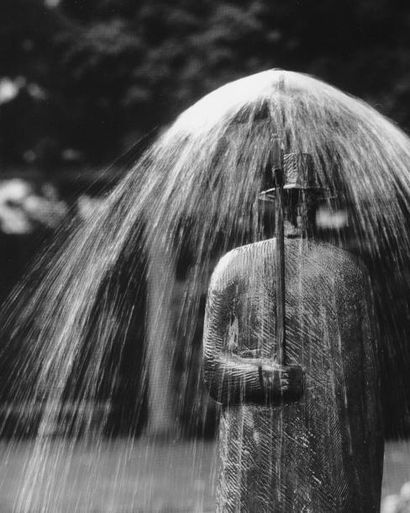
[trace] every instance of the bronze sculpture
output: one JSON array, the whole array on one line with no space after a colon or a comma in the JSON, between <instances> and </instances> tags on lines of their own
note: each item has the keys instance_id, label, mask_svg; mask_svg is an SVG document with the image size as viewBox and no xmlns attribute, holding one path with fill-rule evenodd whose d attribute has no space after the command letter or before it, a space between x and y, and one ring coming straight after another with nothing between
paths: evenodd
<instances>
[{"instance_id":1,"label":"bronze sculpture","mask_svg":"<svg viewBox=\"0 0 410 513\"><path fill-rule=\"evenodd\" d=\"M237 248L223 257L214 271L209 289L204 332L204 360L205 378L212 397L222 404L219 447L220 467L217 496L217 512L367 513L379 511L383 460L383 435L380 408L378 343L372 328L372 299L367 270L353 255L335 246L314 239L314 191L308 184L311 169L308 156L285 156L285 186L297 191L298 201L294 205L302 214L301 236L284 240L284 259L286 286L284 290L286 346L286 362L280 362L280 320L277 291L279 286L278 236L274 238ZM287 218L296 219L290 207Z\"/></svg>"}]
</instances>

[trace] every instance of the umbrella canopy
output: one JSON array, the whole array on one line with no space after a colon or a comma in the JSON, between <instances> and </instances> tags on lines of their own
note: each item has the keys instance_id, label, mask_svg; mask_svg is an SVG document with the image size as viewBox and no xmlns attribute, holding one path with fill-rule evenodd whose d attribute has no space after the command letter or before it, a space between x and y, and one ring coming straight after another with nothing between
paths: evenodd
<instances>
[{"instance_id":1,"label":"umbrella canopy","mask_svg":"<svg viewBox=\"0 0 410 513\"><path fill-rule=\"evenodd\" d=\"M82 353L80 347L87 346L88 360L81 361L82 375L86 376L81 392L86 398L98 393L96 382L112 345L132 315L132 309L117 290L118 276L134 279L137 274L133 254L148 254L159 249L168 263L170 276L163 278L164 295L174 288L175 267L187 247L192 253L189 277L178 318L178 331L189 346L195 335L204 281L218 254L232 247L266 238L269 227L264 202L259 201L260 192L265 188L273 135L281 137L285 153L309 154L320 186L330 190L335 199L329 199L329 207L346 211L355 249L372 267L380 321L392 377L404 376L403 368L410 360L406 339L407 321L410 317L408 258L410 247L409 211L410 195L410 140L404 133L367 104L309 76L280 70L269 70L226 85L206 96L181 115L132 168L99 209L79 228L68 237L50 266L47 255L38 265L43 271L43 279L26 301L26 287L22 286L20 297L25 309L16 322L9 342L26 337L30 340L30 350L21 368L34 370L37 385L31 388L33 395L43 391L46 385L55 390L63 390ZM98 320L98 342L87 344L96 310L100 312ZM348 237L335 235L334 243L345 245ZM401 385L400 403L405 404L407 388ZM170 323L169 341L175 336L175 327ZM397 283L405 292L397 299ZM104 285L110 293L104 294Z\"/></svg>"}]
</instances>

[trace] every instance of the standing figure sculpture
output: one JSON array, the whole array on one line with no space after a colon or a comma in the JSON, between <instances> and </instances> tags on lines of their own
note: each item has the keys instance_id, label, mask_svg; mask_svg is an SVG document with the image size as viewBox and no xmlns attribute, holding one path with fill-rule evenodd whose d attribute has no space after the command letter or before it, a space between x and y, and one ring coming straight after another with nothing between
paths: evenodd
<instances>
[{"instance_id":1,"label":"standing figure sculpture","mask_svg":"<svg viewBox=\"0 0 410 513\"><path fill-rule=\"evenodd\" d=\"M211 396L222 405L219 445L220 470L217 494L217 511L227 513L241 512L254 513L272 512L295 513L370 513L379 511L383 460L383 433L381 424L377 341L372 329L372 304L368 273L362 264L349 252L315 238L315 189L310 187L313 173L308 155L290 155L284 157L285 201L293 198L287 212L288 221L298 224L299 237L285 238L284 247L286 361L279 362L278 317L278 281L277 237L237 248L223 257L214 271L209 289L204 332L204 361L205 377Z\"/></svg>"}]
</instances>

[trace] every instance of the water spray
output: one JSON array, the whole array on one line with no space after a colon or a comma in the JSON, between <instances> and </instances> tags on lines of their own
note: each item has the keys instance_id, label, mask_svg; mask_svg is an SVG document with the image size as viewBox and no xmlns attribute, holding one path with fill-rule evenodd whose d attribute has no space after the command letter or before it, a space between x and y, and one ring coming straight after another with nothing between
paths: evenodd
<instances>
[{"instance_id":1,"label":"water spray","mask_svg":"<svg viewBox=\"0 0 410 513\"><path fill-rule=\"evenodd\" d=\"M177 337L171 321L160 337L147 337L149 359L161 359L161 366L146 366L149 385L171 392L171 362L167 355L190 350L197 325L203 278L212 266L216 249L237 246L220 260L211 281L204 340L204 372L213 394L223 402L219 449L221 465L217 496L218 512L375 513L379 510L383 456L383 437L379 382L387 367L378 369L378 344L372 332L375 323L369 298L375 301L384 330L383 349L389 359L390 380L383 389L390 399L408 383L408 301L396 301L398 283L407 296L410 289L408 273L410 181L410 139L369 105L309 76L278 70L269 70L223 86L187 109L141 158L95 214L68 239L51 266L44 259L44 280L30 295L24 283L19 302L10 302L12 325L10 345L25 339L30 350L12 371L14 398L25 397L21 370L28 371L34 383L28 397L36 397L41 383L47 382L51 389L62 380L69 387L72 361L82 371L87 362L82 396L97 399L100 377L115 340L122 346L134 308L118 283L140 275L130 255L152 253L151 248L162 247L172 263L178 256L182 245L173 246L182 224L197 255L184 306L177 313L183 336ZM277 260L275 240L264 240L265 220L254 207L262 186L261 175L269 156L283 172L283 191L286 203L288 189L312 168L319 184L337 192L339 205L349 211L350 228L357 244L355 256L344 248L310 237L308 225L302 237L284 237L286 286L286 339L282 345L282 366L274 361L276 341L276 289L272 291ZM16 511L53 511L53 487L47 482L45 468L56 468L41 434L25 473ZM293 369L296 364L305 370L303 395L291 401L277 377ZM302 224L309 220L309 201L315 201L315 192L303 187L289 197L302 196ZM370 276L357 257L378 264L376 295L369 290ZM155 321L162 309L155 301L149 301L150 332L159 333ZM171 290L176 279L171 264L157 286ZM199 389L199 368L194 365L189 370L194 390ZM277 392L271 404L261 383ZM153 405L163 418L168 412L163 403ZM37 490L45 490L39 507L33 499ZM263 106L268 115L262 119L256 116ZM200 401L192 395L187 410ZM166 378L154 368L168 368ZM289 180L291 170L295 170L298 180ZM287 146L271 139L275 133ZM85 419L79 412L77 426ZM186 219L193 220L188 231ZM386 417L391 417L390 403Z\"/></svg>"}]
</instances>

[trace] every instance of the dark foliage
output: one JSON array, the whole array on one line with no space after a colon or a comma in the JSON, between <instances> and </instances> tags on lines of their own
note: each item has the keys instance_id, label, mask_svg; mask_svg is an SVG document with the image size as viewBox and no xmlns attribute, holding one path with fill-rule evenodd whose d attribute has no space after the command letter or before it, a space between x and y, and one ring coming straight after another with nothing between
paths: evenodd
<instances>
[{"instance_id":1,"label":"dark foliage","mask_svg":"<svg viewBox=\"0 0 410 513\"><path fill-rule=\"evenodd\" d=\"M51 0L2 0L0 10L0 59L3 76L19 81L19 93L14 100L0 105L0 156L5 164L24 162L28 155L40 165L51 159L54 169L61 169L65 149L72 149L80 162L99 163L109 160L123 151L141 136L156 127L167 125L182 110L205 93L230 80L271 67L281 67L314 74L371 102L406 128L410 127L410 84L407 60L410 47L410 9L404 0L318 0L292 0L288 2L265 0L239 0L235 2L204 0L196 2L185 0L62 0L53 8Z\"/></svg>"}]
</instances>

